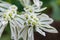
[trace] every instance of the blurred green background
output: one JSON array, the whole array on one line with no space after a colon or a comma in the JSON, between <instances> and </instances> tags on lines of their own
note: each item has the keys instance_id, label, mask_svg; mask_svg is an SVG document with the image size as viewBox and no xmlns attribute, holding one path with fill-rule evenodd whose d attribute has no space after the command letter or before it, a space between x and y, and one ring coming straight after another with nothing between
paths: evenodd
<instances>
[{"instance_id":1,"label":"blurred green background","mask_svg":"<svg viewBox=\"0 0 60 40\"><path fill-rule=\"evenodd\" d=\"M53 21L60 22L60 0L40 0L43 1L43 6L41 7L46 7L48 8L44 11L43 12L47 14L55 20ZM1 36L0 40L11 40L10 37L11 37L10 34L11 36L10 32L9 23L3 33L2 38ZM19 13L20 12L23 11L23 7L19 1L20 0L2 0L8 2L17 6L18 8Z\"/></svg>"}]
</instances>

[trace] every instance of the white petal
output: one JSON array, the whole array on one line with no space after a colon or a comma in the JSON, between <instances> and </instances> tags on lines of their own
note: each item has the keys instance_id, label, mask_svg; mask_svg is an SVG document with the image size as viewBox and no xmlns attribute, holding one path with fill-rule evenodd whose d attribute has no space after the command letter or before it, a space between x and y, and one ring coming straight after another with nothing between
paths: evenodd
<instances>
[{"instance_id":1,"label":"white petal","mask_svg":"<svg viewBox=\"0 0 60 40\"><path fill-rule=\"evenodd\" d=\"M0 4L1 7L9 8L11 5L9 3L1 1Z\"/></svg>"},{"instance_id":2,"label":"white petal","mask_svg":"<svg viewBox=\"0 0 60 40\"><path fill-rule=\"evenodd\" d=\"M14 22L10 21L10 25L11 33L11 39L14 39L14 34L15 36L14 29L15 25L16 26Z\"/></svg>"},{"instance_id":3,"label":"white petal","mask_svg":"<svg viewBox=\"0 0 60 40\"><path fill-rule=\"evenodd\" d=\"M18 18L16 18L15 21L18 27L19 26L20 28L24 28L24 21L22 19Z\"/></svg>"},{"instance_id":4,"label":"white petal","mask_svg":"<svg viewBox=\"0 0 60 40\"><path fill-rule=\"evenodd\" d=\"M16 15L17 17L23 19L21 20L26 20L25 16L24 15L24 14L20 15ZM24 13L25 13L25 12L24 11Z\"/></svg>"},{"instance_id":5,"label":"white petal","mask_svg":"<svg viewBox=\"0 0 60 40\"><path fill-rule=\"evenodd\" d=\"M41 27L40 28L45 31L51 33L58 33L58 31L53 27L49 25L41 25Z\"/></svg>"},{"instance_id":6,"label":"white petal","mask_svg":"<svg viewBox=\"0 0 60 40\"><path fill-rule=\"evenodd\" d=\"M23 28L25 29L21 29L23 30L21 34L20 32L19 38L23 38L23 40L26 40L27 38L28 27Z\"/></svg>"},{"instance_id":7,"label":"white petal","mask_svg":"<svg viewBox=\"0 0 60 40\"><path fill-rule=\"evenodd\" d=\"M39 8L40 4L39 5L40 1L38 0L33 0L34 4L38 6Z\"/></svg>"},{"instance_id":8,"label":"white petal","mask_svg":"<svg viewBox=\"0 0 60 40\"><path fill-rule=\"evenodd\" d=\"M46 36L45 33L46 32L44 32L40 29L38 28L40 27L36 27L36 31L41 34L41 35Z\"/></svg>"},{"instance_id":9,"label":"white petal","mask_svg":"<svg viewBox=\"0 0 60 40\"><path fill-rule=\"evenodd\" d=\"M50 24L54 21L53 20L52 18L48 18L50 17L45 14L43 14L39 16L41 24Z\"/></svg>"},{"instance_id":10,"label":"white petal","mask_svg":"<svg viewBox=\"0 0 60 40\"><path fill-rule=\"evenodd\" d=\"M42 14L39 16L37 17L42 18L49 18L49 16L43 13L44 14Z\"/></svg>"},{"instance_id":11,"label":"white petal","mask_svg":"<svg viewBox=\"0 0 60 40\"><path fill-rule=\"evenodd\" d=\"M33 27L30 27L28 30L28 40L34 40L34 38Z\"/></svg>"},{"instance_id":12,"label":"white petal","mask_svg":"<svg viewBox=\"0 0 60 40\"><path fill-rule=\"evenodd\" d=\"M45 10L46 8L47 10L47 7L41 8L41 9L37 7L38 8L34 8L35 13L36 12L40 12Z\"/></svg>"},{"instance_id":13,"label":"white petal","mask_svg":"<svg viewBox=\"0 0 60 40\"><path fill-rule=\"evenodd\" d=\"M39 2L40 7L44 4L42 3L44 2L40 1Z\"/></svg>"},{"instance_id":14,"label":"white petal","mask_svg":"<svg viewBox=\"0 0 60 40\"><path fill-rule=\"evenodd\" d=\"M8 8L11 10L17 11L16 10L18 9L16 5L13 5Z\"/></svg>"},{"instance_id":15,"label":"white petal","mask_svg":"<svg viewBox=\"0 0 60 40\"><path fill-rule=\"evenodd\" d=\"M14 32L13 27L15 26L11 23L10 24L11 35L11 39L14 39Z\"/></svg>"},{"instance_id":16,"label":"white petal","mask_svg":"<svg viewBox=\"0 0 60 40\"><path fill-rule=\"evenodd\" d=\"M0 24L0 38L8 22L6 24L6 21L1 21Z\"/></svg>"},{"instance_id":17,"label":"white petal","mask_svg":"<svg viewBox=\"0 0 60 40\"><path fill-rule=\"evenodd\" d=\"M11 22L10 22L11 34L11 39L18 40L18 35L17 26L15 26L15 24Z\"/></svg>"},{"instance_id":18,"label":"white petal","mask_svg":"<svg viewBox=\"0 0 60 40\"><path fill-rule=\"evenodd\" d=\"M20 1L23 6L27 6L30 5L30 0L20 0Z\"/></svg>"},{"instance_id":19,"label":"white petal","mask_svg":"<svg viewBox=\"0 0 60 40\"><path fill-rule=\"evenodd\" d=\"M20 18L18 18L14 19L22 24L24 24L24 21Z\"/></svg>"},{"instance_id":20,"label":"white petal","mask_svg":"<svg viewBox=\"0 0 60 40\"><path fill-rule=\"evenodd\" d=\"M0 17L2 17L3 13L4 12L0 12Z\"/></svg>"},{"instance_id":21,"label":"white petal","mask_svg":"<svg viewBox=\"0 0 60 40\"><path fill-rule=\"evenodd\" d=\"M24 2L24 3L29 5L30 4L30 0L23 0Z\"/></svg>"},{"instance_id":22,"label":"white petal","mask_svg":"<svg viewBox=\"0 0 60 40\"><path fill-rule=\"evenodd\" d=\"M49 18L43 18L40 20L41 24L51 24L53 21L53 19Z\"/></svg>"},{"instance_id":23,"label":"white petal","mask_svg":"<svg viewBox=\"0 0 60 40\"><path fill-rule=\"evenodd\" d=\"M42 8L37 11L39 12L43 11L48 8L46 7Z\"/></svg>"},{"instance_id":24,"label":"white petal","mask_svg":"<svg viewBox=\"0 0 60 40\"><path fill-rule=\"evenodd\" d=\"M0 11L2 11L2 12L6 10L7 9L1 8L0 7Z\"/></svg>"}]
</instances>

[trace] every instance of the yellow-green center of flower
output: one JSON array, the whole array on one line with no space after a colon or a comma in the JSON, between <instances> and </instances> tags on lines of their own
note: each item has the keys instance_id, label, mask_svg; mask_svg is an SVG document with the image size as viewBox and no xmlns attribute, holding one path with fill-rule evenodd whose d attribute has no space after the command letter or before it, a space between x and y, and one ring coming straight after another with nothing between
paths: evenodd
<instances>
[{"instance_id":1,"label":"yellow-green center of flower","mask_svg":"<svg viewBox=\"0 0 60 40\"><path fill-rule=\"evenodd\" d=\"M39 19L34 15L31 15L25 14L25 17L29 25L33 25L33 26L38 24Z\"/></svg>"},{"instance_id":2,"label":"yellow-green center of flower","mask_svg":"<svg viewBox=\"0 0 60 40\"><path fill-rule=\"evenodd\" d=\"M33 8L31 6L27 6L26 9L28 11L31 13L33 12Z\"/></svg>"},{"instance_id":3,"label":"yellow-green center of flower","mask_svg":"<svg viewBox=\"0 0 60 40\"><path fill-rule=\"evenodd\" d=\"M8 12L10 13L5 13L3 14L3 18L6 20L10 20L14 18L15 14L12 12Z\"/></svg>"},{"instance_id":4,"label":"yellow-green center of flower","mask_svg":"<svg viewBox=\"0 0 60 40\"><path fill-rule=\"evenodd\" d=\"M17 10L17 7L15 5L11 5L13 6L10 6L8 10L7 9L3 15L3 18L6 20L10 20L14 18L17 13L16 14Z\"/></svg>"},{"instance_id":5,"label":"yellow-green center of flower","mask_svg":"<svg viewBox=\"0 0 60 40\"><path fill-rule=\"evenodd\" d=\"M29 10L32 14L33 10L32 9Z\"/></svg>"}]
</instances>

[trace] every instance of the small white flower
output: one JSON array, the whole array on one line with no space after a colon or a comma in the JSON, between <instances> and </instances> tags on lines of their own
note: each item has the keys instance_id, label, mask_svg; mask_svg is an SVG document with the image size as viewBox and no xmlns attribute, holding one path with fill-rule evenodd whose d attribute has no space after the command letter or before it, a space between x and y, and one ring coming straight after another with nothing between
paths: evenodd
<instances>
[{"instance_id":1,"label":"small white flower","mask_svg":"<svg viewBox=\"0 0 60 40\"><path fill-rule=\"evenodd\" d=\"M33 0L34 4L30 5L32 4L27 5L26 4L24 8L25 12L34 13L38 13L45 10L47 7L43 8L41 8L42 4L44 3L38 0ZM23 0L23 2L24 2L24 1Z\"/></svg>"},{"instance_id":2,"label":"small white flower","mask_svg":"<svg viewBox=\"0 0 60 40\"><path fill-rule=\"evenodd\" d=\"M23 37L23 40L26 40L26 38L29 40L33 40L34 38L33 39L34 35L33 32L35 31L33 31L35 27L35 30L41 34L41 35L46 36L44 31L52 33L58 33L58 31L53 27L48 24L50 24L54 21L53 20L52 18L49 18L49 16L45 14L40 14L42 15L38 16L34 14L30 14L28 13L27 15L27 13L23 15L24 17L25 18L21 17L21 18L25 20L25 24L24 22L25 27L23 32L21 33L20 37ZM28 37L26 36L28 33ZM43 31L42 32L42 30L43 30ZM26 32L27 32L27 33L26 34ZM24 38L24 36L25 36L25 37Z\"/></svg>"},{"instance_id":3,"label":"small white flower","mask_svg":"<svg viewBox=\"0 0 60 40\"><path fill-rule=\"evenodd\" d=\"M38 0L33 0L34 4L31 4L31 0L20 0L21 3L24 7L25 12L27 12L34 13L32 12L36 13L40 12L46 9L48 7L41 8L41 7L43 3L44 2L42 2Z\"/></svg>"},{"instance_id":4,"label":"small white flower","mask_svg":"<svg viewBox=\"0 0 60 40\"><path fill-rule=\"evenodd\" d=\"M38 15L37 13L42 11L46 9L46 6L45 8L41 8L41 7L43 3L41 1L37 0L33 0L34 4L33 5L29 4L31 5L25 5L24 11L25 9L25 14L24 14L20 17L25 20L25 24L24 22L25 27L22 32L19 33L22 34L18 36L21 36L18 38L21 38L22 36L23 40L27 40L25 39L30 40L34 40L34 29L41 34L41 35L46 36L44 31L52 33L58 33L58 31L53 27L49 25L53 22L53 19L51 18L49 18L49 16L45 14ZM23 0L23 2L24 2L24 1ZM23 17L22 18L22 16L23 16ZM42 32L42 30L43 30L43 31Z\"/></svg>"},{"instance_id":5,"label":"small white flower","mask_svg":"<svg viewBox=\"0 0 60 40\"><path fill-rule=\"evenodd\" d=\"M23 23L24 23L23 20L19 17L20 15L18 16L18 14L17 14L17 7L15 5L10 5L8 3L6 4L3 2L3 3L0 3L0 6L5 7L5 8L8 8L4 10L4 8L2 10L0 9L1 11L0 13L2 14L0 15L0 38L5 28L7 26L8 22L10 23L10 29L11 29L11 39L14 39L14 40L19 40L18 37L20 31L24 26L23 26ZM9 6L9 7L8 6ZM1 7L0 8L1 8ZM4 11L3 10L4 10Z\"/></svg>"}]
</instances>

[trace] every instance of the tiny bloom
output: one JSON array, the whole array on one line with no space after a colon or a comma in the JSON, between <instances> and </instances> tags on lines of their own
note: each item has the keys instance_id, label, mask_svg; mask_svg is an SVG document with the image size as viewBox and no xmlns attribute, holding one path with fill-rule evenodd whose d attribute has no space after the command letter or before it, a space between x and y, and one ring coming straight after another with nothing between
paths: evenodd
<instances>
[{"instance_id":1,"label":"tiny bloom","mask_svg":"<svg viewBox=\"0 0 60 40\"><path fill-rule=\"evenodd\" d=\"M20 31L24 26L23 26L23 23L24 23L23 20L19 17L20 15L18 16L18 14L17 14L17 7L15 5L11 5L7 3L6 5L5 2L2 2L0 3L0 6L5 7L5 8L8 8L4 10L4 8L2 10L0 8L1 12L0 13L2 14L0 15L0 38L6 26L7 26L8 23L10 24L10 29L11 29L11 39L14 39L14 40L19 40L18 37ZM9 7L8 7L9 6ZM0 7L1 8L1 7ZM4 11L3 10L4 10Z\"/></svg>"}]
</instances>

